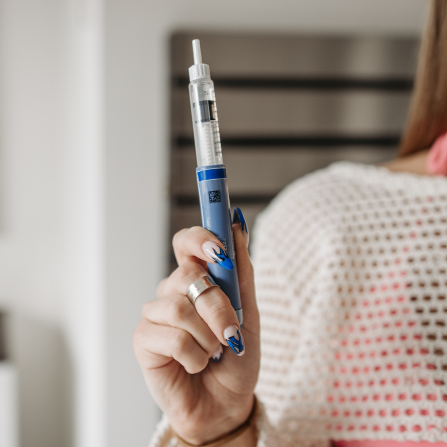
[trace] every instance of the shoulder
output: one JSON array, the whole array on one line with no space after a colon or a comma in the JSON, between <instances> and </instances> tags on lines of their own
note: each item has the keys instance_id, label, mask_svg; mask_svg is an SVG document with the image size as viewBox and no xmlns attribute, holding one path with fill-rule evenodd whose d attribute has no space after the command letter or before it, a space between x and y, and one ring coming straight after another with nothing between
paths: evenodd
<instances>
[{"instance_id":1,"label":"shoulder","mask_svg":"<svg viewBox=\"0 0 447 447\"><path fill-rule=\"evenodd\" d=\"M257 218L254 233L254 252L258 251L260 245L270 247L270 251L277 251L278 247L317 246L321 247L323 241L329 241L343 234L365 230L362 225L389 219L396 214L411 213L415 206L428 197L447 197L447 180L443 178L425 177L418 175L392 172L385 168L348 162L339 162L298 179L285 188Z\"/></svg>"},{"instance_id":2,"label":"shoulder","mask_svg":"<svg viewBox=\"0 0 447 447\"><path fill-rule=\"evenodd\" d=\"M307 175L293 182L282 191L278 195L258 217L256 223L256 233L261 236L263 232L273 230L278 231L296 229L311 224L316 225L322 220L333 218L342 210L346 211L345 207L352 205L365 197L365 191L371 192L372 185L368 185L367 178L371 170L378 169L372 166L343 162L333 164L326 168Z\"/></svg>"}]
</instances>

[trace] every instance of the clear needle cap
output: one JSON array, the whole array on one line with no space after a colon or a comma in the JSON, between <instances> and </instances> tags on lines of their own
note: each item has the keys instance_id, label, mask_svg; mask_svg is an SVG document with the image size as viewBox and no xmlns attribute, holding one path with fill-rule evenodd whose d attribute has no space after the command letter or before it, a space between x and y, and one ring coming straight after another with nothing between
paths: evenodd
<instances>
[{"instance_id":1,"label":"clear needle cap","mask_svg":"<svg viewBox=\"0 0 447 447\"><path fill-rule=\"evenodd\" d=\"M201 78L206 79L210 79L210 72L209 65L202 63L202 57L201 53L200 40L196 39L192 41L193 50L194 64L189 69L190 82Z\"/></svg>"}]
</instances>

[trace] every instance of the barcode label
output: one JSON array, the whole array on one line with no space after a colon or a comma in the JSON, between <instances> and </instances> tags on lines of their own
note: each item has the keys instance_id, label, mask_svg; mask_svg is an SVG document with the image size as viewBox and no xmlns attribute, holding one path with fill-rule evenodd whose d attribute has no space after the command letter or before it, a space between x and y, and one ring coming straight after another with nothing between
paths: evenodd
<instances>
[{"instance_id":1,"label":"barcode label","mask_svg":"<svg viewBox=\"0 0 447 447\"><path fill-rule=\"evenodd\" d=\"M221 191L219 190L215 191L209 191L209 202L212 203L216 203L221 202Z\"/></svg>"}]
</instances>

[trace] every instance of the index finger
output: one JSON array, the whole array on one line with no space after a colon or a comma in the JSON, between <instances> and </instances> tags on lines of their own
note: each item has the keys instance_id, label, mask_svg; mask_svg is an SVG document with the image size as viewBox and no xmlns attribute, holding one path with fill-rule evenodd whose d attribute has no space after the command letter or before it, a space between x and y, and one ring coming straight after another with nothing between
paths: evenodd
<instances>
[{"instance_id":1,"label":"index finger","mask_svg":"<svg viewBox=\"0 0 447 447\"><path fill-rule=\"evenodd\" d=\"M230 300L219 287L209 287L202 292L195 301L194 306L198 313L221 343L230 346L233 351L239 356L243 355L245 351L244 341L240 331L240 327L236 313L231 304ZM186 263L172 273L165 285L161 299L166 299L171 296L176 295L184 296L185 303L188 301L187 292L190 286L203 276L207 276L207 272L196 263Z\"/></svg>"},{"instance_id":2,"label":"index finger","mask_svg":"<svg viewBox=\"0 0 447 447\"><path fill-rule=\"evenodd\" d=\"M178 265L180 266L188 262L198 262L205 267L205 262L217 263L229 270L233 269L234 265L224 246L214 234L202 227L195 226L188 229L182 230L175 234L173 241L173 246Z\"/></svg>"}]
</instances>

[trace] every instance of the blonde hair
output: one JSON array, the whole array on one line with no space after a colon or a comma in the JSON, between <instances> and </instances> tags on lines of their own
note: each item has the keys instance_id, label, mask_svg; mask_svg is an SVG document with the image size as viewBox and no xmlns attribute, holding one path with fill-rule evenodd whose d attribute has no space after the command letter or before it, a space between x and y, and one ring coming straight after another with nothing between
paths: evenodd
<instances>
[{"instance_id":1,"label":"blonde hair","mask_svg":"<svg viewBox=\"0 0 447 447\"><path fill-rule=\"evenodd\" d=\"M403 134L399 150L399 155L404 156L421 150L428 149L439 136L447 131L447 0L431 0L422 40L414 89L405 130Z\"/></svg>"}]
</instances>

